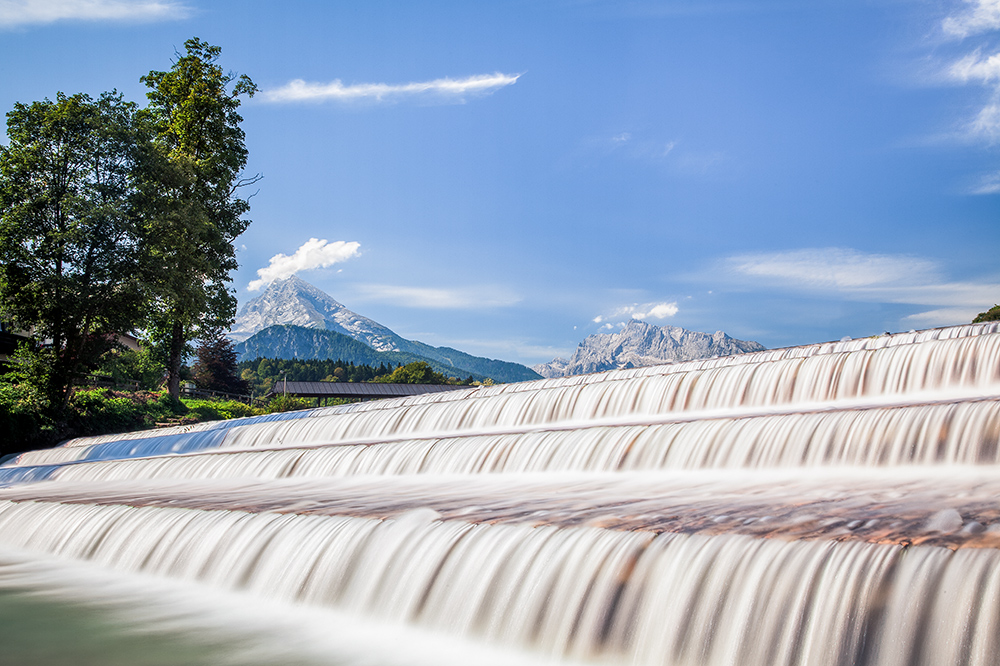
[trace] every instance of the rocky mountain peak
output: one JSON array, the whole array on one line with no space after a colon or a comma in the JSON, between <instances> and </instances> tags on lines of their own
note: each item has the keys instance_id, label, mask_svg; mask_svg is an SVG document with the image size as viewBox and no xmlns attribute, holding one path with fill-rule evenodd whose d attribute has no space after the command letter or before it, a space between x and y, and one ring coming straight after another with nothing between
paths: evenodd
<instances>
[{"instance_id":1,"label":"rocky mountain peak","mask_svg":"<svg viewBox=\"0 0 1000 666\"><path fill-rule=\"evenodd\" d=\"M321 290L295 276L271 282L261 294L250 301L240 310L229 336L239 343L257 332L274 325L290 325L331 330L347 335L364 343L379 351L397 351L402 340L399 336L385 326L353 312Z\"/></svg>"},{"instance_id":2,"label":"rocky mountain peak","mask_svg":"<svg viewBox=\"0 0 1000 666\"><path fill-rule=\"evenodd\" d=\"M720 331L709 334L672 326L658 326L632 319L619 331L588 336L579 346L569 361L558 358L549 363L538 365L531 368L544 377L556 377L589 373L621 368L638 367L763 350L763 346L756 342L737 340Z\"/></svg>"}]
</instances>

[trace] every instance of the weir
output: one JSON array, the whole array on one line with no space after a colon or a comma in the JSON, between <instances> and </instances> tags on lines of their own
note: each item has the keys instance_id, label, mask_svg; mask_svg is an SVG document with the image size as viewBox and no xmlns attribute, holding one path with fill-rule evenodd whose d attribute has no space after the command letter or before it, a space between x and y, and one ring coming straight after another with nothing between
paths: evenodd
<instances>
[{"instance_id":1,"label":"weir","mask_svg":"<svg viewBox=\"0 0 1000 666\"><path fill-rule=\"evenodd\" d=\"M1000 329L993 323L883 336L684 363L457 391L140 433L73 440L55 449L25 453L0 468L0 616L61 629L44 649L46 662L72 664L97 640L105 663L209 663L312 664L585 663L671 666L720 665L1000 665ZM37 657L29 630L2 637L10 653Z\"/></svg>"}]
</instances>

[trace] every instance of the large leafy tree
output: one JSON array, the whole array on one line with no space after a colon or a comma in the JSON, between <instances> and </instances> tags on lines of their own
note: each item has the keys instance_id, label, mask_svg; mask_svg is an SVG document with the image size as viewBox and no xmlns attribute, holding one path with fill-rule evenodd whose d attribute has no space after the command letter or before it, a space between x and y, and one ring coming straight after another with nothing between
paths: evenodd
<instances>
[{"instance_id":1,"label":"large leafy tree","mask_svg":"<svg viewBox=\"0 0 1000 666\"><path fill-rule=\"evenodd\" d=\"M84 94L68 96L60 93L56 99L17 105L7 115L8 146L0 148L0 315L19 328L30 330L38 341L44 341L41 387L53 408L65 406L74 376L94 366L98 358L113 342L115 334L135 329L145 300L142 220L148 202L142 184L147 182L151 163L144 147L149 145L135 107L116 93L106 93L96 100Z\"/></svg>"},{"instance_id":2,"label":"large leafy tree","mask_svg":"<svg viewBox=\"0 0 1000 666\"><path fill-rule=\"evenodd\" d=\"M241 177L248 157L238 109L243 95L253 96L257 88L248 77L225 73L217 62L222 50L194 37L185 43L186 52L178 55L170 71L152 71L141 79L149 88L146 115L156 132L155 143L169 165L161 174L160 211L148 229L159 271L155 278L156 305L149 322L149 332L160 348L168 370L168 389L172 397L178 398L181 362L191 349L190 342L211 330L229 326L235 314L236 300L228 285L232 271L238 267L233 242L250 224L243 216L249 209L248 201L237 196L238 189L258 179Z\"/></svg>"}]
</instances>

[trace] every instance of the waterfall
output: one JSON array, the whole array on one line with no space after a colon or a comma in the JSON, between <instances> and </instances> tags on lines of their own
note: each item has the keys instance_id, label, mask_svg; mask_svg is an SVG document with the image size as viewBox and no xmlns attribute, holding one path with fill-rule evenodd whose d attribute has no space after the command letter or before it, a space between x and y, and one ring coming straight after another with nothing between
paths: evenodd
<instances>
[{"instance_id":1,"label":"waterfall","mask_svg":"<svg viewBox=\"0 0 1000 666\"><path fill-rule=\"evenodd\" d=\"M1000 374L1000 328L985 324L890 335L675 364L456 391L137 433L71 440L54 449L25 453L0 468L0 617L35 617L63 628L65 645L45 646L49 663L72 663L88 646L74 626L98 627L107 664L140 648L152 664L182 653L189 663L533 663L661 665L881 665L1000 664ZM31 655L29 639L14 646Z\"/></svg>"}]
</instances>

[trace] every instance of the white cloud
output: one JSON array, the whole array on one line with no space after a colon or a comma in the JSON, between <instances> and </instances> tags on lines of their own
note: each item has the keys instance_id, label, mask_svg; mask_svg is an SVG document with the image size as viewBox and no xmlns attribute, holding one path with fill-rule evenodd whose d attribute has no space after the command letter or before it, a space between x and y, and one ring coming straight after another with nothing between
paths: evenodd
<instances>
[{"instance_id":1,"label":"white cloud","mask_svg":"<svg viewBox=\"0 0 1000 666\"><path fill-rule=\"evenodd\" d=\"M972 188L971 193L976 194L988 195L993 194L1000 194L1000 171L984 176L976 187Z\"/></svg>"},{"instance_id":2,"label":"white cloud","mask_svg":"<svg viewBox=\"0 0 1000 666\"><path fill-rule=\"evenodd\" d=\"M984 306L980 308L942 308L914 314L906 317L902 320L916 327L929 327L953 325L957 323L966 323L972 321L978 313L988 308Z\"/></svg>"},{"instance_id":3,"label":"white cloud","mask_svg":"<svg viewBox=\"0 0 1000 666\"><path fill-rule=\"evenodd\" d=\"M257 270L258 279L249 283L248 290L256 291L275 280L287 278L299 272L317 268L324 268L351 258L357 255L360 244L356 242L337 241L332 243L324 239L311 238L306 242L291 256L280 253L271 257L269 266Z\"/></svg>"},{"instance_id":4,"label":"white cloud","mask_svg":"<svg viewBox=\"0 0 1000 666\"><path fill-rule=\"evenodd\" d=\"M726 262L730 271L743 275L760 278L766 281L828 289L841 290L896 283L915 279L926 280L936 273L936 264L925 259L900 255L869 254L846 248L821 248L772 253L747 254L730 257Z\"/></svg>"},{"instance_id":5,"label":"white cloud","mask_svg":"<svg viewBox=\"0 0 1000 666\"><path fill-rule=\"evenodd\" d=\"M966 140L985 140L993 144L1000 143L1000 52L983 55L983 48L992 46L992 39L987 37L979 40L979 46L963 57L955 61L943 71L944 78L957 83L979 85L987 90L987 100L972 120L965 123L963 134ZM942 24L944 33L963 39L972 35L1000 30L1000 0L966 0L966 11L947 17Z\"/></svg>"},{"instance_id":6,"label":"white cloud","mask_svg":"<svg viewBox=\"0 0 1000 666\"><path fill-rule=\"evenodd\" d=\"M949 74L952 79L962 82L977 81L983 83L991 83L1000 80L1000 52L984 58L978 51L953 63L949 70Z\"/></svg>"},{"instance_id":7,"label":"white cloud","mask_svg":"<svg viewBox=\"0 0 1000 666\"><path fill-rule=\"evenodd\" d=\"M1000 292L1000 284L989 282L951 282L942 278L936 262L924 258L901 255L870 254L843 248L825 248L734 256L724 262L723 267L742 287L766 286L806 292L825 293L856 301L934 306L965 311L969 308L982 308L983 304L994 302Z\"/></svg>"},{"instance_id":8,"label":"white cloud","mask_svg":"<svg viewBox=\"0 0 1000 666\"><path fill-rule=\"evenodd\" d=\"M184 18L190 15L190 9L182 3L169 0L0 0L0 26L11 27L35 24L44 24L62 20L120 21L154 21Z\"/></svg>"},{"instance_id":9,"label":"white cloud","mask_svg":"<svg viewBox=\"0 0 1000 666\"><path fill-rule=\"evenodd\" d=\"M314 83L296 79L281 87L266 91L262 95L267 102L295 102L333 100L346 102L367 100L376 102L393 101L404 98L425 97L461 102L467 97L488 95L503 87L514 84L519 78L520 74L511 75L498 73L472 76L462 79L443 78L430 81L400 84L368 83L344 85L340 79L327 83Z\"/></svg>"},{"instance_id":10,"label":"white cloud","mask_svg":"<svg viewBox=\"0 0 1000 666\"><path fill-rule=\"evenodd\" d=\"M617 325L622 325L629 319L646 320L650 319L661 320L673 317L679 310L676 302L652 302L643 304L635 303L618 307L607 313L594 317L592 321L599 324L608 320L620 320ZM614 328L614 324L607 322L600 328L605 329Z\"/></svg>"},{"instance_id":11,"label":"white cloud","mask_svg":"<svg viewBox=\"0 0 1000 666\"><path fill-rule=\"evenodd\" d=\"M1000 0L965 0L965 4L970 6L965 12L945 18L942 24L942 28L945 33L955 37L962 38L975 34L1000 29Z\"/></svg>"},{"instance_id":12,"label":"white cloud","mask_svg":"<svg viewBox=\"0 0 1000 666\"><path fill-rule=\"evenodd\" d=\"M442 288L373 284L357 285L361 299L384 302L399 306L432 309L484 309L500 307L508 307L516 304L523 299L506 288L493 286L473 286L458 288Z\"/></svg>"},{"instance_id":13,"label":"white cloud","mask_svg":"<svg viewBox=\"0 0 1000 666\"><path fill-rule=\"evenodd\" d=\"M972 136L984 138L992 143L996 143L1000 142L1000 101L993 101L985 106L977 115L975 119L968 126L969 132Z\"/></svg>"}]
</instances>

